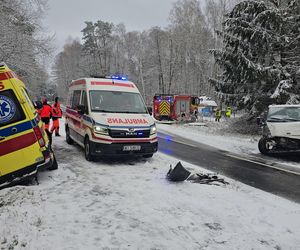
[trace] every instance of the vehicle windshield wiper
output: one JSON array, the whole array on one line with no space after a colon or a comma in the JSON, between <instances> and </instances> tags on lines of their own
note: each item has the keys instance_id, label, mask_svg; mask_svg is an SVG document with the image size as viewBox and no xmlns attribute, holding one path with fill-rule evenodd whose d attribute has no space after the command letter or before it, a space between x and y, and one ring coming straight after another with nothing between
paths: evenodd
<instances>
[{"instance_id":1,"label":"vehicle windshield wiper","mask_svg":"<svg viewBox=\"0 0 300 250\"><path fill-rule=\"evenodd\" d=\"M291 118L287 118L284 120L293 121L300 121L300 119Z\"/></svg>"},{"instance_id":2,"label":"vehicle windshield wiper","mask_svg":"<svg viewBox=\"0 0 300 250\"><path fill-rule=\"evenodd\" d=\"M267 119L267 122L286 122L286 119L274 117L271 117Z\"/></svg>"},{"instance_id":3,"label":"vehicle windshield wiper","mask_svg":"<svg viewBox=\"0 0 300 250\"><path fill-rule=\"evenodd\" d=\"M142 112L130 111L120 111L120 113L127 113L131 114L129 113L136 114L146 114L146 112Z\"/></svg>"},{"instance_id":4,"label":"vehicle windshield wiper","mask_svg":"<svg viewBox=\"0 0 300 250\"><path fill-rule=\"evenodd\" d=\"M106 110L96 109L92 109L93 112L97 112L110 113L115 113L117 112Z\"/></svg>"},{"instance_id":5,"label":"vehicle windshield wiper","mask_svg":"<svg viewBox=\"0 0 300 250\"><path fill-rule=\"evenodd\" d=\"M136 114L146 114L146 112L142 112L128 111L116 111L108 110L96 109L92 109L93 112L97 112L110 113L121 113Z\"/></svg>"}]
</instances>

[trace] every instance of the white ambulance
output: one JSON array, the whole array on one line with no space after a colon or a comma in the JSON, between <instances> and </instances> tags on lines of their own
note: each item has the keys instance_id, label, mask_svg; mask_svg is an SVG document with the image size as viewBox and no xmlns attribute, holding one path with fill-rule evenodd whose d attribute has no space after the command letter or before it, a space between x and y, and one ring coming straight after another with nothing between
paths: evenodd
<instances>
[{"instance_id":1,"label":"white ambulance","mask_svg":"<svg viewBox=\"0 0 300 250\"><path fill-rule=\"evenodd\" d=\"M66 139L67 143L72 144L74 141L85 149L85 157L89 162L97 156L136 155L140 155L146 157L150 157L158 150L158 143L156 130L156 126L146 107L143 99L137 87L131 82L124 77L114 76L107 78L84 78L73 81L69 86L69 91L67 105L65 115L66 123L65 121Z\"/></svg>"}]
</instances>

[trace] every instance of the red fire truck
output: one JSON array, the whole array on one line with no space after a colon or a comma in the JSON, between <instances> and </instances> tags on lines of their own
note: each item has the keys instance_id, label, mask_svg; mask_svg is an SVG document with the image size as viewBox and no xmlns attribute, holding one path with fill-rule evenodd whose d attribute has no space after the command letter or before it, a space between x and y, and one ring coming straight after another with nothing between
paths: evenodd
<instances>
[{"instance_id":1,"label":"red fire truck","mask_svg":"<svg viewBox=\"0 0 300 250\"><path fill-rule=\"evenodd\" d=\"M161 94L156 94L153 98L153 114L155 119L158 120L190 120L191 118L192 110L191 106L192 102L192 97L187 95L183 95Z\"/></svg>"}]
</instances>

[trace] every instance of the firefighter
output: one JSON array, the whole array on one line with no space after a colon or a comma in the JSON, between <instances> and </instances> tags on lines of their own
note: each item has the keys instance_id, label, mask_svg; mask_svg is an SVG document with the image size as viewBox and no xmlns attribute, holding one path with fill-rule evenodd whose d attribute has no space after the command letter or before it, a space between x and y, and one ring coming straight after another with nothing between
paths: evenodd
<instances>
[{"instance_id":1,"label":"firefighter","mask_svg":"<svg viewBox=\"0 0 300 250\"><path fill-rule=\"evenodd\" d=\"M221 117L221 110L217 108L215 112L215 121L219 122Z\"/></svg>"},{"instance_id":2,"label":"firefighter","mask_svg":"<svg viewBox=\"0 0 300 250\"><path fill-rule=\"evenodd\" d=\"M58 101L58 97L56 97L55 100L54 104L52 106L52 116L53 124L50 132L53 133L54 130L55 132L55 136L60 136L59 131L59 120L62 116L62 111L60 106L60 102Z\"/></svg>"},{"instance_id":3,"label":"firefighter","mask_svg":"<svg viewBox=\"0 0 300 250\"><path fill-rule=\"evenodd\" d=\"M42 102L43 106L40 112L40 116L43 123L44 123L44 127L47 134L49 138L49 144L52 145L52 135L50 131L49 130L50 124L50 120L52 116L52 107L47 103L47 99L43 99Z\"/></svg>"}]
</instances>

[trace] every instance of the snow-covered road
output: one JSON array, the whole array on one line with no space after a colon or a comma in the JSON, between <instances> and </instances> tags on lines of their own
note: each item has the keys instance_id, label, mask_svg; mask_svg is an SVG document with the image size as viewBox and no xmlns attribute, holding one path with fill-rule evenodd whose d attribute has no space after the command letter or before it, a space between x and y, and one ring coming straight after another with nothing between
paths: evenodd
<instances>
[{"instance_id":1,"label":"snow-covered road","mask_svg":"<svg viewBox=\"0 0 300 250\"><path fill-rule=\"evenodd\" d=\"M176 165L177 160L157 152L151 160L139 159L112 161L101 161L92 163L85 161L83 152L79 147L67 145L62 137L55 137L54 142L60 169L56 171L40 173L40 185L11 187L0 191L0 249L193 249L299 249L300 241L300 205L228 179L230 186L210 186L186 182L174 184L164 179L170 164ZM206 171L184 162L185 167L195 171Z\"/></svg>"},{"instance_id":2,"label":"snow-covered road","mask_svg":"<svg viewBox=\"0 0 300 250\"><path fill-rule=\"evenodd\" d=\"M261 155L258 149L258 143L260 136L252 136L226 132L228 125L226 122L222 123L211 121L206 121L203 123L194 123L202 126L197 126L192 124L165 124L161 123L157 124L158 131L161 132L173 135L179 135L184 138L223 150L229 152L239 155L244 156L256 161L261 161L261 160L270 165L286 165L288 170L299 173L300 167L300 158L295 156L291 157L267 156Z\"/></svg>"}]
</instances>

